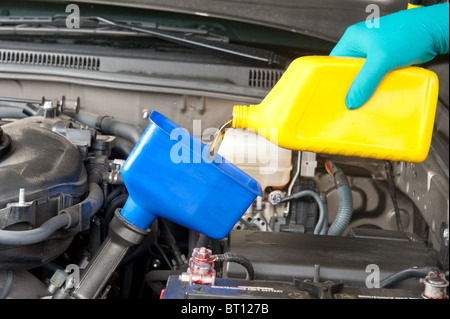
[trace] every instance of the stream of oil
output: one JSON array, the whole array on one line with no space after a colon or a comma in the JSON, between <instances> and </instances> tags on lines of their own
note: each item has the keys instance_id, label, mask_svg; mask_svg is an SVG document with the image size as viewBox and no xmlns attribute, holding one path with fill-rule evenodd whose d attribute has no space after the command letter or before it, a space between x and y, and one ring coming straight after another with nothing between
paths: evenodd
<instances>
[{"instance_id":1,"label":"stream of oil","mask_svg":"<svg viewBox=\"0 0 450 319\"><path fill-rule=\"evenodd\" d=\"M233 117L232 117L225 121L216 133L215 132L214 138L211 144L208 155L208 160L212 161L213 162L218 152L220 146L222 142L227 128L230 128L233 120Z\"/></svg>"}]
</instances>

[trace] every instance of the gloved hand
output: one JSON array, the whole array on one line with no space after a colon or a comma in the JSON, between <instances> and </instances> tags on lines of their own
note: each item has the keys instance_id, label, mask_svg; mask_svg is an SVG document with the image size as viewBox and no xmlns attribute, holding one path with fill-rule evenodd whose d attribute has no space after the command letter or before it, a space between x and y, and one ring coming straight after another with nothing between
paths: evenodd
<instances>
[{"instance_id":1,"label":"gloved hand","mask_svg":"<svg viewBox=\"0 0 450 319\"><path fill-rule=\"evenodd\" d=\"M348 109L356 109L362 106L372 95L385 74L394 69L427 62L433 59L436 55L449 53L449 2L426 7L421 7L402 11L379 18L379 28L369 28L365 21L349 27L339 42L331 52L330 56L341 56L367 58L364 64L354 80L347 94L345 102Z\"/></svg>"}]
</instances>

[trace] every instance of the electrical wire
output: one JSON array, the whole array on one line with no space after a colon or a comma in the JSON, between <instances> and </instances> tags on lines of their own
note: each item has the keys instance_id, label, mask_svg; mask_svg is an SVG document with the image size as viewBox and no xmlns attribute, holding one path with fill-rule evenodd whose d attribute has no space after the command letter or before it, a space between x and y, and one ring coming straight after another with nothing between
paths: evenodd
<instances>
[{"instance_id":1,"label":"electrical wire","mask_svg":"<svg viewBox=\"0 0 450 319\"><path fill-rule=\"evenodd\" d=\"M333 162L327 159L325 162L325 168L328 174L332 176L334 176L336 172L340 171L340 168L336 166Z\"/></svg>"},{"instance_id":2,"label":"electrical wire","mask_svg":"<svg viewBox=\"0 0 450 319\"><path fill-rule=\"evenodd\" d=\"M325 162L325 168L328 174L333 176L335 174L332 171L331 164L330 166L330 162L331 161L327 160Z\"/></svg>"},{"instance_id":3,"label":"electrical wire","mask_svg":"<svg viewBox=\"0 0 450 319\"><path fill-rule=\"evenodd\" d=\"M328 230L327 234L335 236L341 235L345 229L349 224L352 216L353 206L353 200L351 190L346 177L342 170L338 167L331 161L327 159L325 162L325 168L328 173L333 176L336 186L338 194L339 202L339 206L337 214L335 219Z\"/></svg>"}]
</instances>

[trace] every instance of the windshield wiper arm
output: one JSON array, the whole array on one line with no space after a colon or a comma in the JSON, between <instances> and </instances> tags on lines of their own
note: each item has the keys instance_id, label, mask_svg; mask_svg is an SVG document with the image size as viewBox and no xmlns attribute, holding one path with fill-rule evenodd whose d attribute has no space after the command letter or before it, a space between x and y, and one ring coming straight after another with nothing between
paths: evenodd
<instances>
[{"instance_id":1,"label":"windshield wiper arm","mask_svg":"<svg viewBox=\"0 0 450 319\"><path fill-rule=\"evenodd\" d=\"M0 32L4 31L20 34L25 34L39 32L60 34L62 33L76 35L90 34L109 35L120 35L124 31L130 31L134 35L148 35L187 47L212 52L234 60L247 62L260 65L267 66L286 68L290 60L271 51L247 46L229 43L227 38L210 33L205 30L163 26L160 26L155 23L118 22L113 20L98 16L86 16L80 17L82 28L78 29L70 29L65 26L65 20L66 16L59 15L52 17L0 17Z\"/></svg>"},{"instance_id":2,"label":"windshield wiper arm","mask_svg":"<svg viewBox=\"0 0 450 319\"><path fill-rule=\"evenodd\" d=\"M274 66L285 68L290 61L287 59L271 51L229 43L219 43L196 37L195 35L191 36L188 35L182 36L170 32L138 27L131 25L119 23L102 17L96 17L97 20L110 25L123 29L132 30L132 31L146 33L165 40L197 49L200 49L214 52L222 54L231 58L237 58L240 60L247 60L250 62L258 62L265 65Z\"/></svg>"},{"instance_id":3,"label":"windshield wiper arm","mask_svg":"<svg viewBox=\"0 0 450 319\"><path fill-rule=\"evenodd\" d=\"M0 33L14 32L18 34L23 34L27 32L39 33L39 30L47 32L74 34L91 34L120 35L124 34L116 31L121 28L115 28L112 24L100 21L97 16L81 16L79 19L80 28L67 28L66 23L67 15L56 15L54 16L0 16ZM156 29L164 31L187 34L193 34L206 37L216 41L226 42L230 40L225 36L217 35L206 30L183 27L179 27L160 25L154 22L119 21L119 23L124 23L150 29ZM132 31L130 35L142 35L142 33Z\"/></svg>"}]
</instances>

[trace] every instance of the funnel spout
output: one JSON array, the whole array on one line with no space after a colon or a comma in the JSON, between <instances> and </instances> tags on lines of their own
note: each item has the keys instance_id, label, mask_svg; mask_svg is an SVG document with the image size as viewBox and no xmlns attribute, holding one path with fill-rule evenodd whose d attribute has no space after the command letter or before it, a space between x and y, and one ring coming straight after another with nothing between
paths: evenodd
<instances>
[{"instance_id":1,"label":"funnel spout","mask_svg":"<svg viewBox=\"0 0 450 319\"><path fill-rule=\"evenodd\" d=\"M146 230L152 223L156 218L156 216L144 209L133 201L134 200L129 196L123 208L120 212L123 218L133 225L141 229Z\"/></svg>"}]
</instances>

